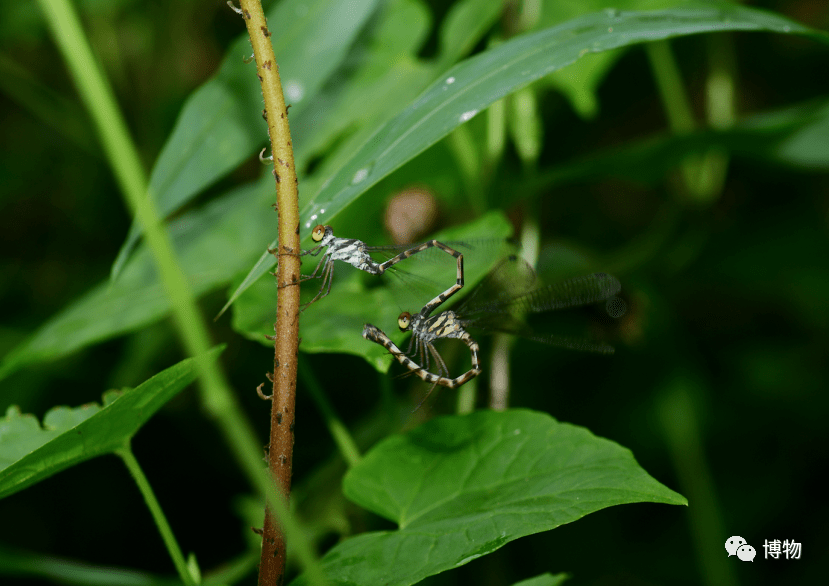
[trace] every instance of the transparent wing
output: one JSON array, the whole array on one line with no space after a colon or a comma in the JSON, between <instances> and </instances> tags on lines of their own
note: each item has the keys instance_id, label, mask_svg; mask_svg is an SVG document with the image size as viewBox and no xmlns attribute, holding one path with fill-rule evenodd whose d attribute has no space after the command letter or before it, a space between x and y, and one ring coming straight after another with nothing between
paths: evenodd
<instances>
[{"instance_id":1,"label":"transparent wing","mask_svg":"<svg viewBox=\"0 0 829 586\"><path fill-rule=\"evenodd\" d=\"M621 285L616 278L605 273L596 273L578 277L552 284L538 287L535 272L524 260L514 256L503 260L483 282L467 295L455 311L465 318L494 313L520 314L544 312L584 306L612 299L621 289Z\"/></svg>"},{"instance_id":2,"label":"transparent wing","mask_svg":"<svg viewBox=\"0 0 829 586\"><path fill-rule=\"evenodd\" d=\"M603 342L593 341L582 338L551 334L545 335L531 335L523 335L524 338L549 345L572 350L605 354L614 354L615 348L611 345Z\"/></svg>"},{"instance_id":3,"label":"transparent wing","mask_svg":"<svg viewBox=\"0 0 829 586\"><path fill-rule=\"evenodd\" d=\"M533 289L537 281L535 270L524 260L513 253L497 263L493 269L472 289L464 296L462 302L452 309L460 316L469 317L479 314L492 312L488 308L511 299L520 297Z\"/></svg>"},{"instance_id":4,"label":"transparent wing","mask_svg":"<svg viewBox=\"0 0 829 586\"><path fill-rule=\"evenodd\" d=\"M616 278L604 273L596 273L548 285L516 296L503 295L490 302L476 306L475 311L480 312L521 313L534 313L579 307L608 300L621 290L621 285Z\"/></svg>"},{"instance_id":5,"label":"transparent wing","mask_svg":"<svg viewBox=\"0 0 829 586\"><path fill-rule=\"evenodd\" d=\"M624 313L624 301L615 295L622 289L619 281L614 277L604 273L591 274L539 287L534 270L520 258L510 257L505 259L454 309L465 328L480 332L502 332L547 344L570 349L608 354L614 351L611 345L596 340L590 328L591 316L567 311L605 302L600 309L606 316L619 317ZM560 311L549 319L544 316L530 317L530 314Z\"/></svg>"}]
</instances>

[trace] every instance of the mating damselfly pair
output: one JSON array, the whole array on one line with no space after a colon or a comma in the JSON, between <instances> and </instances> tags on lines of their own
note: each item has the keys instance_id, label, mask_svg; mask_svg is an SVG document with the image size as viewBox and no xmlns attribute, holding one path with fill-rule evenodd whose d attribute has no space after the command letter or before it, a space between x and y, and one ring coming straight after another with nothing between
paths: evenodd
<instances>
[{"instance_id":1,"label":"mating damselfly pair","mask_svg":"<svg viewBox=\"0 0 829 586\"><path fill-rule=\"evenodd\" d=\"M527 314L582 307L606 302L608 314L615 318L624 313L624 303L616 296L621 287L617 279L604 273L596 273L545 286L539 286L533 269L517 255L510 255L496 264L494 269L453 308L435 315L431 314L464 287L464 254L457 249L472 250L466 254L475 254L475 248L453 242L445 243L434 240L415 245L394 247L370 247L360 240L334 237L331 226L318 225L313 229L312 238L317 245L302 255L322 256L313 272L301 280L322 279L320 289L304 308L328 295L332 285L335 261L339 260L371 275L381 275L402 261L428 250L438 250L454 257L457 269L454 282L415 312L404 311L398 316L397 325L401 331L413 333L406 352L402 351L379 326L365 324L362 334L365 339L381 345L412 374L431 384L430 393L437 385L455 389L481 373L480 348L471 333L504 332L556 346L602 353L613 353L613 346L580 338L537 332L525 323ZM434 344L441 339L459 339L470 351L471 369L452 378L449 369ZM383 262L375 261L370 254L383 253L391 257Z\"/></svg>"}]
</instances>

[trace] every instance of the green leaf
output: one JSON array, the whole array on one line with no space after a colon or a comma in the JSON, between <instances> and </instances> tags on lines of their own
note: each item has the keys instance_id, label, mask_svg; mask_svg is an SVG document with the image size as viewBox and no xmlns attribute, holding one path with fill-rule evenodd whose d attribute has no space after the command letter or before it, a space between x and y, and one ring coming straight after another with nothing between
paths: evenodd
<instances>
[{"instance_id":1,"label":"green leaf","mask_svg":"<svg viewBox=\"0 0 829 586\"><path fill-rule=\"evenodd\" d=\"M445 23L440 32L440 54L434 66L438 71L442 72L460 58L470 52L474 46L494 24L502 14L503 4L489 0L466 0L454 4L446 16Z\"/></svg>"},{"instance_id":2,"label":"green leaf","mask_svg":"<svg viewBox=\"0 0 829 586\"><path fill-rule=\"evenodd\" d=\"M624 177L648 183L663 181L666 173L680 165L688 156L708 152L714 147L738 157L789 165L805 169L829 169L829 149L824 141L818 140L829 130L829 102L825 101L813 101L775 111L764 112L745 118L733 127L723 130L707 129L687 134L654 136L562 163L543 172L527 191L531 193L563 184L594 181L604 177Z\"/></svg>"},{"instance_id":3,"label":"green leaf","mask_svg":"<svg viewBox=\"0 0 829 586\"><path fill-rule=\"evenodd\" d=\"M594 117L599 107L596 92L600 84L615 63L624 53L619 51L592 54L580 60L563 70L554 72L539 82L557 88L569 99L574 109L584 118L588 119ZM544 3L537 28L544 28L562 23L572 18L611 6L616 10L631 10L640 11L661 9L680 6L688 0L618 0L610 4L605 0L569 0Z\"/></svg>"},{"instance_id":4,"label":"green leaf","mask_svg":"<svg viewBox=\"0 0 829 586\"><path fill-rule=\"evenodd\" d=\"M150 192L156 200L161 214L166 215L179 208L206 187L235 168L267 142L267 128L261 113L261 91L254 63L246 63L242 60L251 53L249 37L246 32L234 42L217 75L192 94L185 105L153 169L150 181ZM283 0L267 16L286 100L292 106L291 116L300 115L344 58L354 39L376 7L378 0L355 0L345 3L333 0ZM113 278L118 276L140 235L140 227L134 223L112 269ZM294 136L294 142L302 143L301 137ZM243 21L238 18L240 30L244 28ZM228 18L237 16L228 11Z\"/></svg>"},{"instance_id":5,"label":"green leaf","mask_svg":"<svg viewBox=\"0 0 829 586\"><path fill-rule=\"evenodd\" d=\"M688 2L677 8L646 12L624 12L612 9L582 16L541 31L516 37L494 48L465 60L449 70L400 113L380 127L354 154L348 161L323 183L316 195L301 207L301 223L307 231L320 222L331 223L332 219L372 186L500 98L524 87L541 77L570 65L586 55L599 53L646 42L693 34L729 31L763 31L803 35L829 43L829 35L771 13L729 4ZM231 297L231 301L271 267L263 257Z\"/></svg>"},{"instance_id":6,"label":"green leaf","mask_svg":"<svg viewBox=\"0 0 829 586\"><path fill-rule=\"evenodd\" d=\"M9 408L4 419L0 420L0 498L10 495L51 476L67 468L98 456L111 453L124 446L149 418L196 377L196 358L184 360L154 376L133 390L105 394L103 407L91 404L76 408L56 407L45 414L42 427L32 415L24 415L14 406ZM207 356L212 360L217 357L222 348L214 348Z\"/></svg>"},{"instance_id":7,"label":"green leaf","mask_svg":"<svg viewBox=\"0 0 829 586\"><path fill-rule=\"evenodd\" d=\"M557 70L588 54L611 50L639 43L692 34L733 30L766 31L803 34L827 41L829 36L779 16L734 5L693 3L678 8L649 12L622 12L610 10L583 16L542 31L518 37L464 61L452 68L397 116L386 124L324 185L320 191L300 212L304 227L309 229L323 208L327 218L332 218L378 181L433 144L498 99L553 71Z\"/></svg>"},{"instance_id":8,"label":"green leaf","mask_svg":"<svg viewBox=\"0 0 829 586\"><path fill-rule=\"evenodd\" d=\"M517 64L532 64L545 70L566 65L568 54L575 60L582 52L570 53L577 47L599 51L616 44L620 46L668 36L720 30L764 30L798 33L826 41L827 36L781 17L737 6L719 4L649 13L603 13L590 15L551 29L514 39L488 52L461 63L453 71L457 81L450 85L462 84L457 72L478 73L483 77L466 79L464 92L435 91L444 85L442 80L380 130L373 139L367 142L306 208L304 220L310 225L311 214L320 212L320 203L337 188L336 201L321 220L328 221L379 179L378 168L386 174L448 131L436 125L452 109L469 107L475 100L511 91L544 73L532 70L527 78L515 79L523 70ZM261 182L237 189L201 210L183 215L171 225L177 249L194 291L200 295L230 281L235 274L251 267L262 254L275 231L275 216L265 212L272 201L272 178L266 173ZM110 287L100 286L66 308L5 357L0 365L0 379L24 365L54 359L93 343L133 330L168 314L169 304L156 280L151 259L139 251L119 280ZM393 146L360 185L351 186L348 180L359 169L365 168L376 150L384 145ZM779 156L805 161L805 147L815 143L807 135ZM250 283L266 272L272 264L268 260L251 273ZM614 33L607 33L607 20L614 19ZM592 162L581 168L589 174L596 171ZM636 169L647 171L656 167L647 165ZM424 118L424 108L433 113ZM451 119L450 126L461 122ZM632 169L626 162L621 168Z\"/></svg>"},{"instance_id":9,"label":"green leaf","mask_svg":"<svg viewBox=\"0 0 829 586\"><path fill-rule=\"evenodd\" d=\"M156 275L154 263L147 249L142 246L131 258L121 277L114 283L103 282L56 314L25 341L5 356L0 364L0 379L28 364L59 358L91 344L137 329L166 315L169 310L169 301ZM172 240L191 287L197 296L228 282L233 274L250 266L266 244L260 235L268 233L275 224L276 216L270 207L272 179L264 176L260 182L235 189L222 199L214 201L200 209L182 215L169 225Z\"/></svg>"},{"instance_id":10,"label":"green leaf","mask_svg":"<svg viewBox=\"0 0 829 586\"><path fill-rule=\"evenodd\" d=\"M535 577L515 583L513 586L559 586L571 577L569 574L563 573L554 575L549 573L546 573Z\"/></svg>"},{"instance_id":11,"label":"green leaf","mask_svg":"<svg viewBox=\"0 0 829 586\"><path fill-rule=\"evenodd\" d=\"M350 500L399 525L399 530L366 533L337 544L323 559L322 564L332 584L389 585L409 585L492 552L514 539L555 528L612 505L645 502L685 505L686 499L657 482L637 464L630 451L608 440L596 437L584 428L558 422L546 414L523 410L501 412L481 411L469 415L437 418L405 435L392 436L379 443L345 477L343 491Z\"/></svg>"},{"instance_id":12,"label":"green leaf","mask_svg":"<svg viewBox=\"0 0 829 586\"><path fill-rule=\"evenodd\" d=\"M416 311L454 280L456 273L456 260L436 249L431 249L398 264L407 279L402 283L390 275L380 278L362 273L341 262L336 262L331 294L308 307L301 317L303 339L300 349L306 352L340 352L363 356L378 370L385 372L392 361L386 349L359 337L365 323L373 323L395 339L402 335L397 330L397 318L402 310ZM467 244L457 247L464 255L465 286L470 287L480 280L499 258L513 227L502 213L496 211L488 214L471 223L435 234L433 237L452 246L457 241ZM233 328L264 344L273 344L264 337L273 332L277 291L274 279L260 279L237 300L233 313ZM419 294L421 279L429 279L424 296L405 307L398 305ZM320 280L310 280L306 285L309 297L320 287ZM429 289L435 282L442 284L436 289ZM411 285L416 291L406 291ZM310 273L310 267L303 273Z\"/></svg>"},{"instance_id":13,"label":"green leaf","mask_svg":"<svg viewBox=\"0 0 829 586\"><path fill-rule=\"evenodd\" d=\"M829 106L825 105L817 110L812 104L811 116L805 117L802 127L784 138L777 146L772 154L773 158L779 161L806 169L826 171L829 167L829 145L827 139L829 135Z\"/></svg>"},{"instance_id":14,"label":"green leaf","mask_svg":"<svg viewBox=\"0 0 829 586\"><path fill-rule=\"evenodd\" d=\"M0 545L0 576L24 577L38 579L44 583L64 584L86 586L104 585L109 586L181 586L181 580L170 576L153 574L143 570L123 567L94 565L87 560L81 560L18 549L7 548ZM259 560L257 552L247 551L231 561L221 561L221 569L207 574L201 584L205 586L225 586L238 583L252 572Z\"/></svg>"}]
</instances>

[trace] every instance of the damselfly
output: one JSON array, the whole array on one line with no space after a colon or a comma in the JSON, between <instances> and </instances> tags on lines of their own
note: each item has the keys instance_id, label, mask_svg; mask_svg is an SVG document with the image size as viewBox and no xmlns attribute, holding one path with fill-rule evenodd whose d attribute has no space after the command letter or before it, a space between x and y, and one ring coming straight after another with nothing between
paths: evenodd
<instances>
[{"instance_id":1,"label":"damselfly","mask_svg":"<svg viewBox=\"0 0 829 586\"><path fill-rule=\"evenodd\" d=\"M525 323L524 314L580 307L603 301L608 302L607 309L617 318L620 314L621 300L615 297L621 287L617 279L604 273L597 273L535 288L535 273L524 261L515 257L510 257L501 263L452 310L444 311L433 317L428 316L434 308L425 307L414 315L404 311L398 318L398 328L413 333L407 354L400 350L381 329L369 324L364 325L363 337L383 346L404 366L417 376L427 382L437 385L456 388L481 373L478 345L467 330L472 329L513 334L537 341L562 347L607 354L614 351L611 345L579 338L536 333ZM472 366L468 371L455 378L449 378L448 368L433 344L437 339L458 338L470 349ZM430 358L436 361L439 375L430 371ZM420 365L406 355L420 355Z\"/></svg>"},{"instance_id":2,"label":"damselfly","mask_svg":"<svg viewBox=\"0 0 829 586\"><path fill-rule=\"evenodd\" d=\"M372 275L381 275L392 266L422 251L435 247L454 257L457 263L457 276L454 284L427 303L424 309L431 307L430 312L461 289L464 283L463 254L436 240L432 240L407 248L384 262L378 263L370 256L370 252L388 251L392 247L369 247L362 240L335 237L331 226L317 225L312 232L312 240L317 243L315 247L300 254L317 256L325 249L322 257L311 275L303 277L301 281L318 278L322 279L321 287L313 299L303 305L304 308L329 294L333 277L334 261L342 261Z\"/></svg>"}]
</instances>

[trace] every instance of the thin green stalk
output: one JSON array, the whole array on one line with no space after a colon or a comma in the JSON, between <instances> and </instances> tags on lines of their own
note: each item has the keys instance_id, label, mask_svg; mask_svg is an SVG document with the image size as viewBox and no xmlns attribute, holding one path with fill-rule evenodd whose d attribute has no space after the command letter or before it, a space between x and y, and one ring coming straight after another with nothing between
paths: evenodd
<instances>
[{"instance_id":1,"label":"thin green stalk","mask_svg":"<svg viewBox=\"0 0 829 586\"><path fill-rule=\"evenodd\" d=\"M668 41L658 41L645 45L664 108L668 117L669 125L674 133L680 135L692 132L696 126L688 97L675 59L671 51ZM698 203L711 203L721 192L728 160L723 153L715 150L704 154L687 157L681 166L686 190L692 199ZM728 112L733 106L727 83L723 84L723 77L715 70L709 80L708 99L709 114L713 115L712 123L730 119ZM717 59L711 59L711 64L718 63Z\"/></svg>"},{"instance_id":2,"label":"thin green stalk","mask_svg":"<svg viewBox=\"0 0 829 586\"><path fill-rule=\"evenodd\" d=\"M490 357L490 389L489 408L495 411L505 411L509 405L511 363L510 356L514 338L505 334L498 334L494 335Z\"/></svg>"},{"instance_id":3,"label":"thin green stalk","mask_svg":"<svg viewBox=\"0 0 829 586\"><path fill-rule=\"evenodd\" d=\"M735 78L737 67L735 61L732 36L727 34L719 34L717 35L710 35L706 38L708 50L708 60L710 72L706 84L706 106L708 121L711 127L718 129L726 129L731 127L736 123L735 100L736 87Z\"/></svg>"},{"instance_id":4,"label":"thin green stalk","mask_svg":"<svg viewBox=\"0 0 829 586\"><path fill-rule=\"evenodd\" d=\"M152 489L137 460L134 456L129 445L115 452L123 461L140 491L160 533L166 547L172 559L181 580L187 586L196 586L197 582L189 571L183 554L173 534L172 530Z\"/></svg>"},{"instance_id":5,"label":"thin green stalk","mask_svg":"<svg viewBox=\"0 0 829 586\"><path fill-rule=\"evenodd\" d=\"M721 130L731 128L736 122L735 99L736 87L735 78L737 67L735 62L732 36L728 34L707 35L709 73L706 82L706 114L709 125L713 128ZM728 152L720 149L712 149L705 154L703 161L703 172L700 178L700 191L712 199L719 196L723 191L730 159Z\"/></svg>"},{"instance_id":6,"label":"thin green stalk","mask_svg":"<svg viewBox=\"0 0 829 586\"><path fill-rule=\"evenodd\" d=\"M537 99L532 85L519 90L509 97L509 115L508 128L517 153L522 162L526 173L534 175L537 171L537 164L543 145L543 122L538 112Z\"/></svg>"},{"instance_id":7,"label":"thin green stalk","mask_svg":"<svg viewBox=\"0 0 829 586\"><path fill-rule=\"evenodd\" d=\"M486 139L483 166L490 169L499 163L503 157L506 146L506 106L505 99L502 98L493 103L486 111Z\"/></svg>"},{"instance_id":8,"label":"thin green stalk","mask_svg":"<svg viewBox=\"0 0 829 586\"><path fill-rule=\"evenodd\" d=\"M687 134L693 131L695 127L694 117L678 66L672 52L668 41L663 40L650 43L645 45L662 103L666 113L671 130L678 135ZM698 194L702 160L697 156L689 156L682 162L682 175L686 192L695 198Z\"/></svg>"},{"instance_id":9,"label":"thin green stalk","mask_svg":"<svg viewBox=\"0 0 829 586\"><path fill-rule=\"evenodd\" d=\"M302 565L312 573L319 573L318 565L305 536L295 519L291 516L276 487L262 467L260 444L216 362L204 357L211 345L205 323L196 306L194 296L179 266L168 234L161 224L155 202L147 193L147 182L137 154L111 90L82 30L78 17L68 0L40 0L40 4L56 41L95 125L105 153L113 169L128 205L142 225L147 245L157 265L161 281L169 297L175 324L188 354L197 359L203 404L216 421L250 481L274 506L274 512L283 524L286 534L291 536Z\"/></svg>"},{"instance_id":10,"label":"thin green stalk","mask_svg":"<svg viewBox=\"0 0 829 586\"><path fill-rule=\"evenodd\" d=\"M706 584L721 586L733 586L737 584L734 567L723 553L722 548L726 534L714 485L702 444L696 407L693 397L699 393L699 386L685 376L678 375L667 384L660 396L655 408L664 433L668 450L676 470L681 489L691 505L689 519L693 540L701 568L701 576Z\"/></svg>"},{"instance_id":11,"label":"thin green stalk","mask_svg":"<svg viewBox=\"0 0 829 586\"><path fill-rule=\"evenodd\" d=\"M302 380L304 387L309 393L322 414L329 431L337 446L339 451L349 468L354 466L361 460L361 455L356 443L347 428L337 416L316 378L307 363L307 359L300 358L298 365L299 376Z\"/></svg>"},{"instance_id":12,"label":"thin green stalk","mask_svg":"<svg viewBox=\"0 0 829 586\"><path fill-rule=\"evenodd\" d=\"M686 93L679 69L671 50L668 41L656 41L645 45L646 50L654 73L654 77L671 130L677 134L685 134L694 130L695 124L690 102Z\"/></svg>"},{"instance_id":13,"label":"thin green stalk","mask_svg":"<svg viewBox=\"0 0 829 586\"><path fill-rule=\"evenodd\" d=\"M456 413L461 415L470 413L474 411L477 394L478 383L477 379L473 379L460 387L457 393Z\"/></svg>"},{"instance_id":14,"label":"thin green stalk","mask_svg":"<svg viewBox=\"0 0 829 586\"><path fill-rule=\"evenodd\" d=\"M92 118L108 160L121 190L130 201L144 200L147 190L147 181L137 152L133 145L129 132L101 67L95 58L84 33L77 15L69 0L38 0L50 27L52 34L67 65L78 90Z\"/></svg>"}]
</instances>

